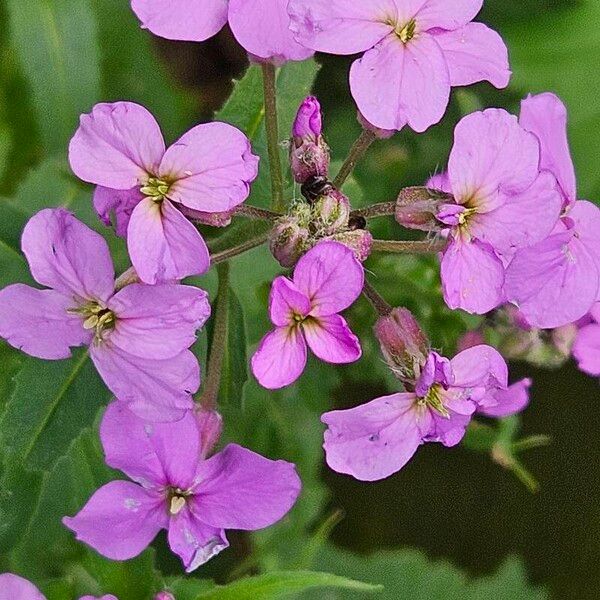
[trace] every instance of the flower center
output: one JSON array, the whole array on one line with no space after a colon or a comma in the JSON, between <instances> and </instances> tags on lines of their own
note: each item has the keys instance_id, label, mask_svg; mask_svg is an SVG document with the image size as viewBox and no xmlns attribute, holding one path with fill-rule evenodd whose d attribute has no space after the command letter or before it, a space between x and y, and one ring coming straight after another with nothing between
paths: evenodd
<instances>
[{"instance_id":1,"label":"flower center","mask_svg":"<svg viewBox=\"0 0 600 600\"><path fill-rule=\"evenodd\" d=\"M110 310L93 301L89 301L77 308L68 310L68 313L80 315L84 320L83 327L87 330L95 330L95 342L102 342L106 333L114 328L116 323L116 315Z\"/></svg>"},{"instance_id":2,"label":"flower center","mask_svg":"<svg viewBox=\"0 0 600 600\"><path fill-rule=\"evenodd\" d=\"M191 496L191 492L182 490L179 488L169 488L167 500L168 506L168 511L171 516L175 516L181 512L185 506L187 502L187 498Z\"/></svg>"},{"instance_id":3,"label":"flower center","mask_svg":"<svg viewBox=\"0 0 600 600\"><path fill-rule=\"evenodd\" d=\"M170 184L165 180L153 177L150 177L147 181L145 185L140 188L140 192L146 197L150 198L158 202L160 202L166 198L170 188Z\"/></svg>"},{"instance_id":4,"label":"flower center","mask_svg":"<svg viewBox=\"0 0 600 600\"><path fill-rule=\"evenodd\" d=\"M420 406L426 406L434 410L444 417L449 419L450 414L443 403L443 393L444 389L442 385L438 384L434 384L428 391L426 396L424 398L420 398L418 402Z\"/></svg>"},{"instance_id":5,"label":"flower center","mask_svg":"<svg viewBox=\"0 0 600 600\"><path fill-rule=\"evenodd\" d=\"M405 44L409 42L415 36L416 24L415 19L411 19L405 26L400 29L398 24L395 30L395 33L400 40Z\"/></svg>"}]
</instances>

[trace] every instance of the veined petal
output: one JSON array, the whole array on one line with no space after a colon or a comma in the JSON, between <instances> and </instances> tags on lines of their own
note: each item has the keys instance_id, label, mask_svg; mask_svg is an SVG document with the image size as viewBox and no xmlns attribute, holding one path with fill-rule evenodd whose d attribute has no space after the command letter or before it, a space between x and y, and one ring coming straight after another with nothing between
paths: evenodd
<instances>
[{"instance_id":1,"label":"veined petal","mask_svg":"<svg viewBox=\"0 0 600 600\"><path fill-rule=\"evenodd\" d=\"M337 314L328 316L307 319L302 325L303 331L307 344L315 355L323 361L334 364L345 364L357 361L363 355L359 340L356 335L352 332L344 318Z\"/></svg>"},{"instance_id":2,"label":"veined petal","mask_svg":"<svg viewBox=\"0 0 600 600\"><path fill-rule=\"evenodd\" d=\"M567 216L575 223L576 236L586 248L593 257L600 273L600 208L596 205L588 201L576 201ZM600 301L600 291L597 299Z\"/></svg>"},{"instance_id":3,"label":"veined petal","mask_svg":"<svg viewBox=\"0 0 600 600\"><path fill-rule=\"evenodd\" d=\"M97 186L94 192L93 201L94 207L99 217L104 224L108 226L113 225L118 236L125 238L127 234L127 229L132 212L135 208L144 198L138 187L133 188L129 190L118 190Z\"/></svg>"},{"instance_id":4,"label":"veined petal","mask_svg":"<svg viewBox=\"0 0 600 600\"><path fill-rule=\"evenodd\" d=\"M454 376L453 387L470 388L482 387L487 388L506 388L508 384L508 368L505 360L497 350L487 345L479 345L460 352L450 362Z\"/></svg>"},{"instance_id":5,"label":"veined petal","mask_svg":"<svg viewBox=\"0 0 600 600\"><path fill-rule=\"evenodd\" d=\"M484 403L480 403L478 407L478 412L486 416L496 418L504 418L518 413L525 409L529 403L529 390L532 384L532 380L527 378L510 385L506 390L497 390L491 393Z\"/></svg>"},{"instance_id":6,"label":"veined petal","mask_svg":"<svg viewBox=\"0 0 600 600\"><path fill-rule=\"evenodd\" d=\"M87 182L115 189L128 190L145 182L150 174L155 174L165 151L164 141L158 124L149 111L140 105L129 102L96 104L91 113L80 116L80 125L70 143L69 150L69 162L74 173L81 179Z\"/></svg>"},{"instance_id":7,"label":"veined petal","mask_svg":"<svg viewBox=\"0 0 600 600\"><path fill-rule=\"evenodd\" d=\"M440 28L448 30L454 30L465 25L474 19L480 11L483 4L483 0L453 0L451 3L446 0L407 0L395 0L399 7L407 4L412 5L421 5L416 14L410 16L416 18L417 24L421 30L425 30L433 28Z\"/></svg>"},{"instance_id":8,"label":"veined petal","mask_svg":"<svg viewBox=\"0 0 600 600\"><path fill-rule=\"evenodd\" d=\"M311 308L310 301L308 297L297 289L296 285L286 277L280 276L273 281L269 298L269 312L272 323L279 327L289 326L295 324L294 318L296 315L304 317L310 312Z\"/></svg>"}]
</instances>

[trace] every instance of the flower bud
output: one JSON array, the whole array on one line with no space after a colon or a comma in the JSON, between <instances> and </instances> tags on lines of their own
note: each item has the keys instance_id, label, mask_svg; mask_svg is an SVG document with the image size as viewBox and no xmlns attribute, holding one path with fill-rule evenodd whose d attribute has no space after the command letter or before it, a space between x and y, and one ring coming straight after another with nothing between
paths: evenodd
<instances>
[{"instance_id":1,"label":"flower bud","mask_svg":"<svg viewBox=\"0 0 600 600\"><path fill-rule=\"evenodd\" d=\"M312 218L312 222L319 235L333 235L341 229L345 229L348 224L351 209L349 200L344 194L332 187L326 194L321 196L313 203Z\"/></svg>"},{"instance_id":2,"label":"flower bud","mask_svg":"<svg viewBox=\"0 0 600 600\"><path fill-rule=\"evenodd\" d=\"M357 118L359 122L364 129L373 133L377 139L389 139L398 132L395 130L390 130L382 129L377 127L371 123L359 112L357 114Z\"/></svg>"},{"instance_id":3,"label":"flower bud","mask_svg":"<svg viewBox=\"0 0 600 600\"><path fill-rule=\"evenodd\" d=\"M391 370L397 378L406 383L414 384L419 377L423 366L426 362L429 352L429 341L410 311L404 308L394 308L390 314L380 317L375 326L375 334L380 343L382 353Z\"/></svg>"},{"instance_id":4,"label":"flower bud","mask_svg":"<svg viewBox=\"0 0 600 600\"><path fill-rule=\"evenodd\" d=\"M217 411L206 409L201 407L196 411L196 416L201 438L201 444L200 448L202 458L206 458L212 451L220 439L223 427L223 421L221 416Z\"/></svg>"},{"instance_id":5,"label":"flower bud","mask_svg":"<svg viewBox=\"0 0 600 600\"><path fill-rule=\"evenodd\" d=\"M227 227L231 222L236 209L224 212L213 213L198 211L179 205L181 212L188 218L194 222L204 225L215 227Z\"/></svg>"},{"instance_id":6,"label":"flower bud","mask_svg":"<svg viewBox=\"0 0 600 600\"><path fill-rule=\"evenodd\" d=\"M154 600L175 600L175 596L171 593L167 591L161 591L154 596Z\"/></svg>"},{"instance_id":7,"label":"flower bud","mask_svg":"<svg viewBox=\"0 0 600 600\"><path fill-rule=\"evenodd\" d=\"M343 244L353 251L354 255L360 262L364 262L368 258L372 251L373 239L372 235L368 230L360 229L356 229L352 230L348 230L334 235L329 238Z\"/></svg>"},{"instance_id":8,"label":"flower bud","mask_svg":"<svg viewBox=\"0 0 600 600\"><path fill-rule=\"evenodd\" d=\"M293 124L292 132L295 142L297 139L300 145L306 139L311 139L315 142L322 133L322 118L320 104L316 97L310 96L304 100L299 109L295 120Z\"/></svg>"},{"instance_id":9,"label":"flower bud","mask_svg":"<svg viewBox=\"0 0 600 600\"><path fill-rule=\"evenodd\" d=\"M401 190L396 203L395 218L397 222L405 228L414 229L431 232L440 232L442 228L440 223L436 217L441 206L448 201L447 196L443 193L431 190L424 187L409 187Z\"/></svg>"},{"instance_id":10,"label":"flower bud","mask_svg":"<svg viewBox=\"0 0 600 600\"><path fill-rule=\"evenodd\" d=\"M270 237L270 248L271 252L277 261L284 267L292 267L302 255L308 247L309 231L300 225L298 218L291 216L285 216L278 220L271 232Z\"/></svg>"}]
</instances>

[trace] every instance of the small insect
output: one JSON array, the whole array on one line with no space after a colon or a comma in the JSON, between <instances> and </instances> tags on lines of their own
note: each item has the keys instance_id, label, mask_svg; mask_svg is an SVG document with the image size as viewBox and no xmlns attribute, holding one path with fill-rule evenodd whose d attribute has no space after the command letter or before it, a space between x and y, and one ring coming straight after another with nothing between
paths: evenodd
<instances>
[{"instance_id":1,"label":"small insect","mask_svg":"<svg viewBox=\"0 0 600 600\"><path fill-rule=\"evenodd\" d=\"M348 228L351 230L362 230L366 229L367 225L367 221L365 217L359 215L355 216L351 216L348 223Z\"/></svg>"},{"instance_id":2,"label":"small insect","mask_svg":"<svg viewBox=\"0 0 600 600\"><path fill-rule=\"evenodd\" d=\"M313 202L321 196L325 195L335 189L333 185L325 176L313 175L301 186L301 193L309 202Z\"/></svg>"}]
</instances>

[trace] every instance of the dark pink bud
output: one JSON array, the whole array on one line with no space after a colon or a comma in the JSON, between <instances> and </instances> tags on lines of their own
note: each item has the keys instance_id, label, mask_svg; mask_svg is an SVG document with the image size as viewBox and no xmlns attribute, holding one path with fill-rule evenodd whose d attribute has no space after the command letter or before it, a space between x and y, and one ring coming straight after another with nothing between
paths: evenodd
<instances>
[{"instance_id":1,"label":"dark pink bud","mask_svg":"<svg viewBox=\"0 0 600 600\"><path fill-rule=\"evenodd\" d=\"M217 411L207 409L200 407L196 413L201 439L201 455L204 459L210 454L218 442L222 433L223 423L221 415Z\"/></svg>"},{"instance_id":2,"label":"dark pink bud","mask_svg":"<svg viewBox=\"0 0 600 600\"><path fill-rule=\"evenodd\" d=\"M368 258L372 251L373 239L372 235L368 230L362 229L353 229L331 236L332 239L345 245L354 252L355 257L361 262L363 262Z\"/></svg>"},{"instance_id":3,"label":"dark pink bud","mask_svg":"<svg viewBox=\"0 0 600 600\"><path fill-rule=\"evenodd\" d=\"M312 221L315 229L318 236L323 236L332 235L342 229L347 228L351 209L349 200L344 194L332 187L327 192L314 201L312 212Z\"/></svg>"},{"instance_id":4,"label":"dark pink bud","mask_svg":"<svg viewBox=\"0 0 600 600\"><path fill-rule=\"evenodd\" d=\"M364 129L373 133L377 139L389 139L398 132L395 130L388 130L379 128L372 124L358 111L357 118L359 122Z\"/></svg>"},{"instance_id":5,"label":"dark pink bud","mask_svg":"<svg viewBox=\"0 0 600 600\"><path fill-rule=\"evenodd\" d=\"M292 132L294 139L300 138L300 144L306 139L311 139L315 142L322 133L322 116L320 104L316 97L310 96L304 100L299 109L293 125Z\"/></svg>"},{"instance_id":6,"label":"dark pink bud","mask_svg":"<svg viewBox=\"0 0 600 600\"><path fill-rule=\"evenodd\" d=\"M442 227L437 217L439 211L443 204L448 202L448 196L441 192L434 191L424 187L409 187L401 190L396 203L395 217L397 222L405 228L414 229L431 232L436 232L440 231Z\"/></svg>"},{"instance_id":7,"label":"dark pink bud","mask_svg":"<svg viewBox=\"0 0 600 600\"><path fill-rule=\"evenodd\" d=\"M178 205L182 213L191 220L199 224L215 227L226 227L231 223L235 210L223 212L213 213L198 211L185 207L182 205Z\"/></svg>"},{"instance_id":8,"label":"dark pink bud","mask_svg":"<svg viewBox=\"0 0 600 600\"><path fill-rule=\"evenodd\" d=\"M176 600L175 597L172 593L165 591L163 591L158 593L154 596L154 600Z\"/></svg>"},{"instance_id":9,"label":"dark pink bud","mask_svg":"<svg viewBox=\"0 0 600 600\"><path fill-rule=\"evenodd\" d=\"M271 252L278 262L284 267L288 268L294 266L298 260L309 247L309 233L307 229L301 226L298 219L293 216L285 216L278 220L270 235L270 248Z\"/></svg>"},{"instance_id":10,"label":"dark pink bud","mask_svg":"<svg viewBox=\"0 0 600 600\"><path fill-rule=\"evenodd\" d=\"M397 378L406 383L414 383L418 378L429 353L429 341L410 311L404 308L394 308L390 314L380 317L375 326L375 334L380 343L382 353L390 368Z\"/></svg>"}]
</instances>

